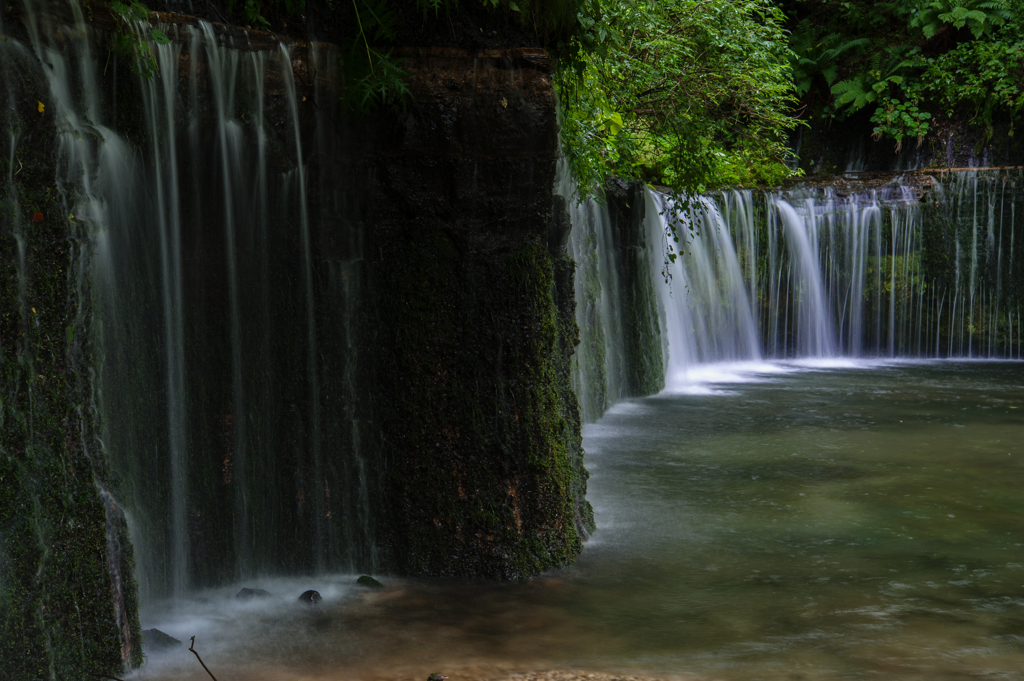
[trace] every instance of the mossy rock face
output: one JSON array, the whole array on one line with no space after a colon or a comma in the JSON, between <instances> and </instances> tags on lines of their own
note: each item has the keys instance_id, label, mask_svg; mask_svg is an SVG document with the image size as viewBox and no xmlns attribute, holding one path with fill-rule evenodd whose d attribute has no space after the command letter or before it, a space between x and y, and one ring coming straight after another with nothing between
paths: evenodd
<instances>
[{"instance_id":1,"label":"mossy rock face","mask_svg":"<svg viewBox=\"0 0 1024 681\"><path fill-rule=\"evenodd\" d=\"M798 155L799 168L809 177L827 177L851 171L877 171L886 172L917 168L948 168L1018 166L1024 163L1024 143L1014 134L1012 120L994 120L991 129L986 130L972 113L962 112L952 117L940 115L933 119L930 132L921 140L908 139L901 146L889 137L875 138L870 111L864 110L843 120L812 120L807 127L797 128L791 142Z\"/></svg>"},{"instance_id":2,"label":"mossy rock face","mask_svg":"<svg viewBox=\"0 0 1024 681\"><path fill-rule=\"evenodd\" d=\"M176 648L183 647L183 642L157 629L153 628L142 632L145 648L149 651L171 650Z\"/></svg>"},{"instance_id":3,"label":"mossy rock face","mask_svg":"<svg viewBox=\"0 0 1024 681\"><path fill-rule=\"evenodd\" d=\"M374 349L367 368L380 449L374 458L376 536L383 569L396 574L520 579L572 562L593 526L593 514L584 497L586 486L578 403L570 381L570 362L580 337L575 319L574 264L564 253L564 221L555 220L554 184L558 153L557 118L547 62L465 58L442 63L444 89L433 85L437 78L409 81L416 98L406 113L379 122L373 133L383 144L370 163L373 191L363 207L366 225L366 347ZM414 75L430 73L423 61L412 68Z\"/></svg>"},{"instance_id":4,"label":"mossy rock face","mask_svg":"<svg viewBox=\"0 0 1024 681\"><path fill-rule=\"evenodd\" d=\"M578 406L569 382L568 363L578 340L572 291L573 262L548 247L558 137L549 63L544 55L417 57L416 103L382 113L365 136L355 126L345 159L332 161L351 169L350 183L325 180L310 195L310 212L323 215L341 213L324 191L338 185L350 186L351 223L365 226L366 245L353 246L327 218L312 226L318 332L333 319L325 282L336 269L369 293L352 313L352 338L320 336L321 362L333 347L350 343L359 350L359 367L322 367L323 421L361 423L366 435L367 495L379 504L367 525L379 544L380 564L357 566L406 574L522 578L572 561L594 521L586 500ZM103 366L95 339L89 271L93 227L72 216L74 183L56 184L63 170L44 76L4 52L2 89L17 79L16 113L0 125L18 131L15 148L0 134L0 348L0 654L13 678L85 678L90 674L120 675L122 668L141 663L142 638L138 623L132 552L100 434L97 374ZM202 509L189 524L193 584L220 583L234 578L235 557L223 538L233 510L217 469L209 465L188 498ZM318 533L343 539L318 506L327 493L311 466L286 460L283 452L273 471L296 472L298 502L279 515L308 550L275 552L276 568L297 571L319 562L338 568L336 554L316 556ZM313 431L295 428L297 449L317 441L327 471L345 466L337 442L360 440L343 427ZM116 126L133 144L144 145L139 104L122 78ZM290 352L289 395L309 394L303 378L305 347ZM194 415L219 438L226 413L205 410ZM348 381L358 387L358 410L336 407ZM295 400L281 422L298 421L306 402ZM197 464L221 464L209 450L195 452ZM307 154L311 172L329 161Z\"/></svg>"},{"instance_id":5,"label":"mossy rock face","mask_svg":"<svg viewBox=\"0 0 1024 681\"><path fill-rule=\"evenodd\" d=\"M657 294L654 286L645 228L646 204L643 184L612 181L605 186L605 194L612 226L612 231L622 298L624 358L623 374L619 380L623 394L615 397L636 397L658 393L664 386L664 365L661 334L657 308Z\"/></svg>"},{"instance_id":6,"label":"mossy rock face","mask_svg":"<svg viewBox=\"0 0 1024 681\"><path fill-rule=\"evenodd\" d=\"M122 513L107 491L111 486L99 438L93 374L97 350L90 339L91 293L86 275L91 245L88 226L70 216L71 195L61 192L55 181L56 128L45 78L32 58L10 40L0 40L0 82L4 116L0 121L0 291L0 657L4 679L80 679L92 674L118 675L125 666L141 664L142 650L132 573L132 554ZM5 30L22 31L19 25L5 23Z\"/></svg>"},{"instance_id":7,"label":"mossy rock face","mask_svg":"<svg viewBox=\"0 0 1024 681\"><path fill-rule=\"evenodd\" d=\"M402 573L520 578L568 563L581 549L582 533L590 522L581 494L585 488L577 406L568 381L565 330L576 327L572 315L560 315L556 306L555 261L538 241L478 263L461 256L456 242L440 227L420 226L405 244L416 252L417 277L394 276L384 287L391 292L383 306L386 328L396 343L389 364L390 408L383 427L393 448L385 453L384 495L394 509L387 522L397 569Z\"/></svg>"},{"instance_id":8,"label":"mossy rock face","mask_svg":"<svg viewBox=\"0 0 1024 681\"><path fill-rule=\"evenodd\" d=\"M361 575L357 580L356 583L360 586L371 589L378 590L383 589L384 585L373 577L365 575Z\"/></svg>"}]
</instances>

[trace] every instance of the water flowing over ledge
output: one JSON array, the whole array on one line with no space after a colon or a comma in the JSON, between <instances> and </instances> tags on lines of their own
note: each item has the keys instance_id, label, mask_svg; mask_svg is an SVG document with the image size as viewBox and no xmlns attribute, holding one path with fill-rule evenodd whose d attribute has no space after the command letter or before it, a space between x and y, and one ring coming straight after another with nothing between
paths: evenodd
<instances>
[{"instance_id":1,"label":"water flowing over ledge","mask_svg":"<svg viewBox=\"0 0 1024 681\"><path fill-rule=\"evenodd\" d=\"M577 334L572 311L572 262L549 244L558 145L550 59L540 50L404 49L413 101L362 119L341 110L338 54L330 45L280 41L178 17L152 16L172 39L167 45L147 41L158 71L151 79L133 72L127 59L105 51L110 37L75 2L39 0L0 17L2 235L0 381L12 400L1 443L0 476L15 481L0 498L2 561L14 555L14 578L0 582L0 592L25 591L15 610L32 642L24 664L50 666L54 677L116 670L142 657L135 606L248 579L355 571L517 579L572 562L593 524L585 488L579 417L567 370ZM38 609L51 596L70 607L83 587L92 594L84 630L63 608ZM80 543L58 544L70 516ZM10 638L0 652L25 647Z\"/></svg>"},{"instance_id":2,"label":"water flowing over ledge","mask_svg":"<svg viewBox=\"0 0 1024 681\"><path fill-rule=\"evenodd\" d=\"M1024 199L1021 169L949 171L932 177L905 177L863 188L847 182L837 188L806 185L778 191L731 190L693 199L688 207L678 208L670 197L650 189L633 187L607 191L604 205L590 200L574 210L571 250L578 265L577 296L581 342L574 363L574 379L586 420L594 420L618 399L657 391L639 388L635 376L651 374L650 365L663 366L665 385L678 390L692 373L706 364L786 359L877 358L1020 358L1022 353L1021 304L1024 269L1018 261L1015 216ZM558 191L567 197L574 194L571 182L563 179ZM655 296L637 297L637 291L657 291Z\"/></svg>"}]
</instances>

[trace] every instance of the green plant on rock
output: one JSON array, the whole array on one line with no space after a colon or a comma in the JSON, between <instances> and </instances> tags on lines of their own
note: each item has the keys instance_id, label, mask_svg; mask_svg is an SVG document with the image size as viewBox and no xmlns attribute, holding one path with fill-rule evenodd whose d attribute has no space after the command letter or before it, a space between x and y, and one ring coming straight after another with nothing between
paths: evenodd
<instances>
[{"instance_id":1,"label":"green plant on rock","mask_svg":"<svg viewBox=\"0 0 1024 681\"><path fill-rule=\"evenodd\" d=\"M958 110L962 111L974 122L984 128L986 141L992 136L994 117L999 113L1008 114L1012 120L1009 135L1013 134L1013 123L1024 105L1024 93L1020 84L1024 81L1024 39L1017 25L1009 24L995 32L991 39L965 43L929 62L921 78L920 90L932 99L935 108L950 117Z\"/></svg>"},{"instance_id":2,"label":"green plant on rock","mask_svg":"<svg viewBox=\"0 0 1024 681\"><path fill-rule=\"evenodd\" d=\"M800 22L790 35L791 65L797 95L802 96L808 93L814 84L816 77L821 76L827 85L831 86L836 82L838 75L838 63L844 54L863 48L870 42L868 38L857 38L849 39L837 32L822 34L821 29L806 18Z\"/></svg>"},{"instance_id":3,"label":"green plant on rock","mask_svg":"<svg viewBox=\"0 0 1024 681\"><path fill-rule=\"evenodd\" d=\"M147 26L150 16L148 8L141 2L134 0L129 4L117 0L113 0L109 5L109 9L115 20L117 29L112 45L112 51L119 56L127 57L133 71L144 78L152 78L159 70L156 58L149 41L159 44L168 44L171 39L161 30Z\"/></svg>"},{"instance_id":4,"label":"green plant on rock","mask_svg":"<svg viewBox=\"0 0 1024 681\"><path fill-rule=\"evenodd\" d=\"M406 104L411 95L406 84L402 60L396 57L391 48L396 40L394 3L387 0L351 0L354 20L354 30L351 37L343 47L343 65L346 78L344 101L350 108L364 114L380 105ZM521 23L531 25L545 35L559 35L568 33L585 20L584 14L577 12L585 0L479 0L480 4L495 10L504 8ZM436 16L442 11L449 13L459 11L459 0L404 0L411 5L413 1L425 18L431 15Z\"/></svg>"},{"instance_id":5,"label":"green plant on rock","mask_svg":"<svg viewBox=\"0 0 1024 681\"><path fill-rule=\"evenodd\" d=\"M931 114L925 111L921 111L919 107L913 103L884 97L871 119L876 124L874 135L876 139L886 135L896 140L896 152L901 149L904 138L909 137L916 137L919 146L930 128Z\"/></svg>"},{"instance_id":6,"label":"green plant on rock","mask_svg":"<svg viewBox=\"0 0 1024 681\"><path fill-rule=\"evenodd\" d=\"M394 13L388 8L386 0L351 0L358 30L345 51L343 61L346 83L344 98L348 106L357 111L365 113L377 106L392 103L405 104L411 94L405 82L405 73L400 60L394 57L391 50L376 47L383 43L393 43L396 37ZM424 12L433 7L436 12L442 0L418 0Z\"/></svg>"},{"instance_id":7,"label":"green plant on rock","mask_svg":"<svg viewBox=\"0 0 1024 681\"><path fill-rule=\"evenodd\" d=\"M246 0L242 8L242 15L245 22L250 25L258 29L267 30L270 28L269 22L261 13L261 7L256 0ZM232 9L233 2L229 2L229 14Z\"/></svg>"}]
</instances>

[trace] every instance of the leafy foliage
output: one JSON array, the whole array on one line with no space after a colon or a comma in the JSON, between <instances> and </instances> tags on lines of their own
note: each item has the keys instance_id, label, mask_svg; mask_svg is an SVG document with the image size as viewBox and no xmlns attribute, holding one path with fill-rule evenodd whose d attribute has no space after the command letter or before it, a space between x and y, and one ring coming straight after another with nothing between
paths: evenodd
<instances>
[{"instance_id":1,"label":"leafy foliage","mask_svg":"<svg viewBox=\"0 0 1024 681\"><path fill-rule=\"evenodd\" d=\"M355 14L358 31L347 47L343 60L346 82L345 98L347 106L363 114L380 105L390 103L404 103L411 94L404 81L405 73L401 66L401 62L393 57L391 51L376 47L384 43L392 43L395 38L395 19L385 0L351 0ZM437 11L442 0L419 0L422 9L425 13L431 9Z\"/></svg>"},{"instance_id":2,"label":"leafy foliage","mask_svg":"<svg viewBox=\"0 0 1024 681\"><path fill-rule=\"evenodd\" d=\"M110 2L109 8L117 23L117 32L112 45L113 51L121 56L128 57L133 71L146 78L152 78L159 70L149 39L158 44L167 44L171 41L168 36L158 29L150 28L147 23L150 15L148 8L137 0L132 0L130 5L117 0Z\"/></svg>"},{"instance_id":3,"label":"leafy foliage","mask_svg":"<svg viewBox=\"0 0 1024 681\"><path fill-rule=\"evenodd\" d=\"M990 137L994 115L1016 119L1022 104L1019 84L1024 76L1024 27L1021 0L918 0L914 2L875 2L839 0L802 0L794 4L793 13L798 16L791 37L793 71L798 93L813 115L841 119L861 111L870 112L875 136L895 139L898 152L906 138L922 141L936 115L961 116L983 126Z\"/></svg>"},{"instance_id":4,"label":"leafy foliage","mask_svg":"<svg viewBox=\"0 0 1024 681\"><path fill-rule=\"evenodd\" d=\"M985 34L1004 23L1011 17L1003 2L996 0L931 0L918 6L918 11L911 18L909 24L911 28L920 30L925 39L930 39L950 25L959 30L966 25L975 38L980 38Z\"/></svg>"},{"instance_id":5,"label":"leafy foliage","mask_svg":"<svg viewBox=\"0 0 1024 681\"><path fill-rule=\"evenodd\" d=\"M615 1L590 4L580 17L581 29L563 52L558 75L558 90L563 104L562 144L584 193L591 191L610 175L661 183L681 195L699 193L712 186L763 182L774 183L789 175L785 134L797 124L787 114L795 99L781 11L766 0L677 0Z\"/></svg>"}]
</instances>

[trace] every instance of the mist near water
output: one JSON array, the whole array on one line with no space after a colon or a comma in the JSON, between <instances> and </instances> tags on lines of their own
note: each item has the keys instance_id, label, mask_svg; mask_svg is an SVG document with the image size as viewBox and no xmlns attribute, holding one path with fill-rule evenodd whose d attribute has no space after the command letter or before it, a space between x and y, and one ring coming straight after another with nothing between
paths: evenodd
<instances>
[{"instance_id":1,"label":"mist near water","mask_svg":"<svg viewBox=\"0 0 1024 681\"><path fill-rule=\"evenodd\" d=\"M238 585L201 595L209 601L150 607L142 621L187 641L190 636L219 679L424 678L436 670L460 678L492 678L509 670L563 668L719 679L938 679L1015 678L1024 663L1024 537L1019 490L1024 482L1024 363L987 361L863 361L837 360L729 364L703 368L656 396L618 403L598 422L584 427L591 498L599 528L574 566L520 584L381 578L387 589L376 593L355 585L356 574L246 582L275 594L265 601L237 602ZM185 649L152 657L134 679L202 679L204 673ZM322 609L303 607L294 600L306 588L317 588L325 596Z\"/></svg>"}]
</instances>

